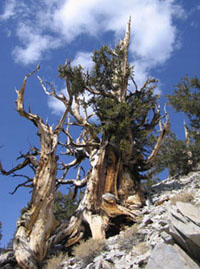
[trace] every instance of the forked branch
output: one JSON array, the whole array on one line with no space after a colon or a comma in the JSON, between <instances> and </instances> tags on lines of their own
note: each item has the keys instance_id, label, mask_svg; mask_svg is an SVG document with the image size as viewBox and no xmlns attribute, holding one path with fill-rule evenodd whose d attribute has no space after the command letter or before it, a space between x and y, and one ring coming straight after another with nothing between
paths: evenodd
<instances>
[{"instance_id":1,"label":"forked branch","mask_svg":"<svg viewBox=\"0 0 200 269\"><path fill-rule=\"evenodd\" d=\"M21 89L19 90L20 91L16 90L17 96L16 104L18 113L22 116L32 121L36 126L36 122L39 120L39 116L33 114L29 112L30 113L25 112L24 107L24 96L26 84L27 79L35 73L40 69L40 65L37 65L36 69L32 72L26 75L23 82Z\"/></svg>"},{"instance_id":2,"label":"forked branch","mask_svg":"<svg viewBox=\"0 0 200 269\"><path fill-rule=\"evenodd\" d=\"M22 162L15 167L7 171L2 167L2 163L0 161L0 170L2 174L8 176L8 175L12 175L12 177L21 177L26 178L26 181L17 185L12 192L9 193L13 195L20 187L27 187L32 188L33 186L32 182L33 180L33 179L27 176L19 174L15 174L15 172L22 169L28 165L32 164L34 166L36 165L36 161L34 156L29 156Z\"/></svg>"},{"instance_id":3,"label":"forked branch","mask_svg":"<svg viewBox=\"0 0 200 269\"><path fill-rule=\"evenodd\" d=\"M82 179L81 178L80 174L82 167L79 167L77 174L77 175L76 179L66 179L60 178L56 180L58 185L62 184L63 185L73 185L74 189L74 192L73 199L76 197L78 189L86 186L87 183L91 175L91 170L89 170L86 176Z\"/></svg>"},{"instance_id":4,"label":"forked branch","mask_svg":"<svg viewBox=\"0 0 200 269\"><path fill-rule=\"evenodd\" d=\"M159 150L161 146L162 142L164 138L168 133L170 129L170 124L168 114L166 116L166 121L162 126L161 120L160 123L160 134L158 138L155 146L151 153L146 162L147 166L151 167L153 164L157 156Z\"/></svg>"},{"instance_id":5,"label":"forked branch","mask_svg":"<svg viewBox=\"0 0 200 269\"><path fill-rule=\"evenodd\" d=\"M11 195L15 194L15 193L20 187L33 188L33 179L28 177L24 175L18 175L14 174L13 177L23 177L28 179L22 183L18 184L14 189L12 192L10 192Z\"/></svg>"},{"instance_id":6,"label":"forked branch","mask_svg":"<svg viewBox=\"0 0 200 269\"><path fill-rule=\"evenodd\" d=\"M31 164L34 166L38 165L37 164L37 162L34 156L30 155L24 160L24 161L20 163L15 167L7 171L2 167L2 164L0 160L0 170L3 175L10 175L17 171L22 169L28 165Z\"/></svg>"}]
</instances>

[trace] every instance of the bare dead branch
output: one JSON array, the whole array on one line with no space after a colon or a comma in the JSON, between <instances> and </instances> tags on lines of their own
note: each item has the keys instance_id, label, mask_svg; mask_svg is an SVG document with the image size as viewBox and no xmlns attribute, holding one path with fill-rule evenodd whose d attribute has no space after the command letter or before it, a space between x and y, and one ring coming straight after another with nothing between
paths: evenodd
<instances>
[{"instance_id":1,"label":"bare dead branch","mask_svg":"<svg viewBox=\"0 0 200 269\"><path fill-rule=\"evenodd\" d=\"M66 148L68 146L72 146L76 148L82 148L95 147L99 147L100 144L96 142L87 142L85 143L79 142L82 137L82 132L76 142L73 139L69 132L68 127L65 131L64 129L62 130L64 134L66 134L69 139L68 144L65 144Z\"/></svg>"},{"instance_id":2,"label":"bare dead branch","mask_svg":"<svg viewBox=\"0 0 200 269\"><path fill-rule=\"evenodd\" d=\"M93 147L96 148L94 147L98 148L100 144L99 143L91 142L85 143L81 143L79 144L72 141L71 141L70 145L74 146L72 147L81 148L86 148L86 149L90 147Z\"/></svg>"},{"instance_id":3,"label":"bare dead branch","mask_svg":"<svg viewBox=\"0 0 200 269\"><path fill-rule=\"evenodd\" d=\"M46 82L49 86L51 90L52 91L48 91L43 80L42 81L41 77L37 76L38 80L39 80L42 87L46 95L52 96L63 103L66 107L66 108L59 122L54 131L54 134L58 134L57 135L62 131L62 127L64 123L68 112L72 102L72 96L68 101L64 94L62 94L59 96L56 92L55 88L54 88L52 83L48 82Z\"/></svg>"},{"instance_id":4,"label":"bare dead branch","mask_svg":"<svg viewBox=\"0 0 200 269\"><path fill-rule=\"evenodd\" d=\"M18 184L12 192L8 192L12 195L15 194L17 190L21 187L32 188L33 186L33 184L32 183L28 185L27 184L31 182L28 180L23 183L19 184Z\"/></svg>"},{"instance_id":5,"label":"bare dead branch","mask_svg":"<svg viewBox=\"0 0 200 269\"><path fill-rule=\"evenodd\" d=\"M91 93L94 94L99 95L105 97L107 97L117 100L116 94L111 92L107 92L102 89L103 90L99 91L90 87L86 86L85 89Z\"/></svg>"},{"instance_id":6,"label":"bare dead branch","mask_svg":"<svg viewBox=\"0 0 200 269\"><path fill-rule=\"evenodd\" d=\"M16 90L17 96L16 104L17 106L17 110L20 115L32 121L35 125L37 123L35 122L39 120L39 116L35 115L34 114L25 112L24 107L24 96L26 84L27 79L40 69L40 65L37 65L36 69L32 72L26 75L23 82L21 89L19 90L20 91Z\"/></svg>"},{"instance_id":7,"label":"bare dead branch","mask_svg":"<svg viewBox=\"0 0 200 269\"><path fill-rule=\"evenodd\" d=\"M28 176L23 174L19 174L13 173L12 177L21 177L25 178L31 182L33 179L29 177Z\"/></svg>"},{"instance_id":8,"label":"bare dead branch","mask_svg":"<svg viewBox=\"0 0 200 269\"><path fill-rule=\"evenodd\" d=\"M66 109L62 116L62 117L59 122L54 131L55 132L53 133L58 135L62 130L63 125L65 121L68 111L68 109Z\"/></svg>"},{"instance_id":9,"label":"bare dead branch","mask_svg":"<svg viewBox=\"0 0 200 269\"><path fill-rule=\"evenodd\" d=\"M1 161L0 162L0 170L3 175L9 175L13 173L18 170L20 170L25 167L29 164L31 163L30 158L25 159L22 163L21 163L17 165L17 166L7 171L3 169Z\"/></svg>"},{"instance_id":10,"label":"bare dead branch","mask_svg":"<svg viewBox=\"0 0 200 269\"><path fill-rule=\"evenodd\" d=\"M168 133L170 128L170 124L168 116L168 115L167 113L167 118L165 124L164 122L163 127L161 121L160 122L160 136L158 138L155 146L148 158L146 162L147 165L150 166L152 165L155 160L156 157L161 146L162 142L164 138L167 134Z\"/></svg>"},{"instance_id":11,"label":"bare dead branch","mask_svg":"<svg viewBox=\"0 0 200 269\"><path fill-rule=\"evenodd\" d=\"M86 176L82 179L80 179L80 169L81 169L80 167L77 174L77 178L75 179L64 179L60 178L56 179L57 183L59 184L63 184L67 185L71 184L76 187L81 188L85 186L91 174L91 170L89 170Z\"/></svg>"},{"instance_id":12,"label":"bare dead branch","mask_svg":"<svg viewBox=\"0 0 200 269\"><path fill-rule=\"evenodd\" d=\"M101 92L88 86L86 86L86 90L93 94L100 95L101 95Z\"/></svg>"},{"instance_id":13,"label":"bare dead branch","mask_svg":"<svg viewBox=\"0 0 200 269\"><path fill-rule=\"evenodd\" d=\"M42 87L44 91L47 95L55 97L56 99L60 101L65 105L66 109L59 123L55 129L55 134L57 134L62 130L61 128L64 123L66 117L68 112L76 119L76 124L83 127L86 127L92 137L94 136L94 133L93 128L89 122L87 120L95 114L90 114L88 117L87 115L84 119L81 115L80 108L80 97L78 96L76 96L73 98L69 81L66 78L66 84L69 97L69 99L67 99L64 95L64 94L59 95L57 94L55 89L52 84L53 83L46 82L50 87L51 91L48 91L43 80L38 75L38 80L39 80ZM74 104L72 108L72 103L74 99Z\"/></svg>"},{"instance_id":14,"label":"bare dead branch","mask_svg":"<svg viewBox=\"0 0 200 269\"><path fill-rule=\"evenodd\" d=\"M123 73L123 77L121 93L121 98L123 99L125 97L127 89L128 83L128 77L127 73L128 65L128 52L130 40L130 32L131 20L131 16L127 25L127 27L125 37L123 41L122 40L123 44L124 55L122 71Z\"/></svg>"},{"instance_id":15,"label":"bare dead branch","mask_svg":"<svg viewBox=\"0 0 200 269\"><path fill-rule=\"evenodd\" d=\"M61 96L57 95L55 88L54 88L52 83L50 82L46 82L49 86L51 90L52 91L48 91L46 87L44 82L40 76L37 76L38 79L46 95L55 97L57 99L62 102L64 102L66 98L63 94L59 95Z\"/></svg>"},{"instance_id":16,"label":"bare dead branch","mask_svg":"<svg viewBox=\"0 0 200 269\"><path fill-rule=\"evenodd\" d=\"M62 167L57 170L64 170L62 177L63 180L66 176L70 168L74 166L76 167L80 164L82 160L76 159L73 160L73 161L67 164L62 163L60 164L61 166Z\"/></svg>"},{"instance_id":17,"label":"bare dead branch","mask_svg":"<svg viewBox=\"0 0 200 269\"><path fill-rule=\"evenodd\" d=\"M131 76L131 79L135 87L135 91L138 91L138 87L136 82L135 81L133 76Z\"/></svg>"},{"instance_id":18,"label":"bare dead branch","mask_svg":"<svg viewBox=\"0 0 200 269\"><path fill-rule=\"evenodd\" d=\"M17 160L24 159L30 159L30 163L35 167L37 167L39 163L36 158L36 156L40 155L40 153L38 149L37 148L33 148L31 149L32 153L31 154L29 150L26 154L20 153L21 154L17 159Z\"/></svg>"},{"instance_id":19,"label":"bare dead branch","mask_svg":"<svg viewBox=\"0 0 200 269\"><path fill-rule=\"evenodd\" d=\"M144 124L145 130L149 131L149 132L153 131L153 130L158 123L161 122L160 109L160 105L159 103L156 109L154 108L153 107L153 112L154 114L152 118L150 123L146 124ZM162 129L161 127L160 130ZM166 118L166 115L165 116Z\"/></svg>"},{"instance_id":20,"label":"bare dead branch","mask_svg":"<svg viewBox=\"0 0 200 269\"><path fill-rule=\"evenodd\" d=\"M145 90L147 87L149 85L153 83L157 83L159 81L157 79L153 78L148 78L143 85L140 90L141 91Z\"/></svg>"}]
</instances>

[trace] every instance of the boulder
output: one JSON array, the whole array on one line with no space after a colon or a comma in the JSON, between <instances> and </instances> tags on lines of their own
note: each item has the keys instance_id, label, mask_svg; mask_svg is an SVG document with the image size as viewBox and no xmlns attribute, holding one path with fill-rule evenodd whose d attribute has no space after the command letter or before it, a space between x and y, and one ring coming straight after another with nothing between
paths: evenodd
<instances>
[{"instance_id":1,"label":"boulder","mask_svg":"<svg viewBox=\"0 0 200 269\"><path fill-rule=\"evenodd\" d=\"M175 269L179 268L184 269L199 269L199 266L176 244L174 246L163 243L156 245L156 247L154 248L150 257L147 264L146 269Z\"/></svg>"},{"instance_id":2,"label":"boulder","mask_svg":"<svg viewBox=\"0 0 200 269\"><path fill-rule=\"evenodd\" d=\"M169 211L170 225L170 232L175 241L193 258L200 262L200 208L193 205L189 203L179 202L177 202L176 205L171 206L168 210Z\"/></svg>"}]
</instances>

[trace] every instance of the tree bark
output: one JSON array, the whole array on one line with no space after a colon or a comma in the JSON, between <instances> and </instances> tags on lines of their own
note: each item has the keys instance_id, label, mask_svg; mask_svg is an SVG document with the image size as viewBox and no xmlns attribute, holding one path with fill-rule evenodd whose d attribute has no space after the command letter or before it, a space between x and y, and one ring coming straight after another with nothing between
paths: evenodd
<instances>
[{"instance_id":1,"label":"tree bark","mask_svg":"<svg viewBox=\"0 0 200 269\"><path fill-rule=\"evenodd\" d=\"M62 128L67 113L67 109L64 113L59 123L54 130L49 124L44 124L41 118L37 115L31 113L27 113L24 109L24 97L26 82L27 78L37 71L39 69L39 65L32 73L26 75L20 91L17 91L17 110L20 115L33 122L36 127L37 127L40 138L40 159L38 165L36 165L35 175L32 182L33 188L32 198L27 208L24 209L22 214L17 223L17 230L15 236L13 245L15 257L20 267L24 269L35 269L40 268L40 264L47 253L48 249L48 240L51 234L55 229L58 224L53 215L53 207L56 189L57 161L56 151L58 142L58 135Z\"/></svg>"},{"instance_id":2,"label":"tree bark","mask_svg":"<svg viewBox=\"0 0 200 269\"><path fill-rule=\"evenodd\" d=\"M127 167L124 166L122 161L107 143L106 143L99 148L93 151L90 156L91 166L91 170L84 196L79 205L74 215L68 223L56 232L51 239L51 244L53 245L57 244L60 240L66 240L66 246L68 247L79 241L84 235L83 227L89 228L91 235L94 239L106 239L106 231L107 231L113 218L120 216L127 216L127 218L133 222L137 222L137 209L143 205L145 201L144 196L139 183Z\"/></svg>"},{"instance_id":3,"label":"tree bark","mask_svg":"<svg viewBox=\"0 0 200 269\"><path fill-rule=\"evenodd\" d=\"M57 170L56 161L56 154L55 149L47 148L47 144L51 144L56 141L54 136L46 133L42 138L42 149L39 166L36 171L36 174L34 178L33 183L34 188L31 201L29 207L25 211L20 218L17 223L17 231L15 235L14 246L13 244L16 259L21 268L27 269L30 268L37 268L47 253L48 247L46 243L50 235L55 229L58 223L56 221L53 214L53 207L55 194L56 174ZM46 139L48 143L43 144L44 143L44 139Z\"/></svg>"}]
</instances>

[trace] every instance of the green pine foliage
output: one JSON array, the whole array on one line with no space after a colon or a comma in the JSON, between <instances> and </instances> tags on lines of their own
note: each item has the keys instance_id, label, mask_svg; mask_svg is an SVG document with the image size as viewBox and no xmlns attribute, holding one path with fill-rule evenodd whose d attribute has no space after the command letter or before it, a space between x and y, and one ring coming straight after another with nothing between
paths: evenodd
<instances>
[{"instance_id":1,"label":"green pine foliage","mask_svg":"<svg viewBox=\"0 0 200 269\"><path fill-rule=\"evenodd\" d=\"M158 124L158 119L155 115L159 96L154 94L157 84L157 80L153 79L148 79L142 88L138 90L128 90L125 99L119 100L118 95L119 89L123 88L123 79L122 72L120 72L121 64L123 62L124 52L120 45L119 45L113 50L106 46L104 46L98 51L94 51L92 59L94 64L91 72L84 73L84 70L80 67L72 67L68 61L63 65L58 68L60 78L67 79L71 86L72 90L71 95L82 95L82 106L85 107L91 106L93 109L99 120L96 122L91 122L96 133L102 137L102 141L106 141L110 143L116 151L117 154L127 154L128 150L132 149L133 144L135 145L132 153L128 153L128 155L132 154L133 159L137 159L137 153L144 155L150 151L149 138L153 134L155 126ZM127 76L129 83L133 78L133 72L134 68L127 64ZM86 101L84 95L86 93L90 95ZM151 119L155 116L153 121Z\"/></svg>"},{"instance_id":2,"label":"green pine foliage","mask_svg":"<svg viewBox=\"0 0 200 269\"><path fill-rule=\"evenodd\" d=\"M86 107L91 106L99 119L98 123L91 122L97 135L101 135L102 139L110 143L118 154L122 156L125 163L129 165L127 156L131 159L139 160L141 155L145 158L150 153L156 142L155 126L159 122L155 112L159 97L154 94L157 81L154 79L148 79L142 88L138 90L136 86L135 91L128 91L125 99L119 101L118 94L119 90L123 85L123 76L121 71L121 63L123 62L124 52L121 46L117 45L114 50L104 45L99 51L94 51L92 59L94 64L91 72L84 73L82 66L72 67L68 61L65 65L59 67L59 75L61 78L68 79L72 89L72 95L84 95L86 91L91 90L87 101L82 97L82 105ZM154 167L148 175L156 174L167 168L170 176L178 174L186 174L198 164L199 160L200 141L199 137L200 119L200 80L196 77L190 78L187 75L176 87L173 94L168 96L169 102L176 111L180 111L186 113L190 121L190 127L189 131L190 137L190 143L177 139L175 134L170 133L165 139ZM133 79L133 75L134 68L128 64L127 67L127 75L129 83ZM136 166L141 164L137 162ZM140 172L143 171L141 166Z\"/></svg>"},{"instance_id":3,"label":"green pine foliage","mask_svg":"<svg viewBox=\"0 0 200 269\"><path fill-rule=\"evenodd\" d=\"M59 66L58 70L59 72L59 77L61 78L65 78L67 77L70 81L70 85L72 89L73 95L77 96L78 94L83 92L85 84L83 76L83 69L80 65L76 67L72 68L70 62L66 62L65 65Z\"/></svg>"},{"instance_id":4,"label":"green pine foliage","mask_svg":"<svg viewBox=\"0 0 200 269\"><path fill-rule=\"evenodd\" d=\"M100 129L102 134L114 144L117 145L121 144L123 145L130 140L128 136L130 135L129 131L131 128L131 134L134 138L138 146L144 144L146 135L146 130L143 125L144 125L145 120L148 116L150 110L154 108L157 98L158 97L153 95L153 91L155 87L153 85L147 90L146 88L139 91L132 96L128 96L126 101L119 102L116 100L109 97L100 96L96 97L94 96L91 102L92 102L94 110L101 120L101 124ZM155 81L149 81L149 84L153 83Z\"/></svg>"},{"instance_id":5,"label":"green pine foliage","mask_svg":"<svg viewBox=\"0 0 200 269\"><path fill-rule=\"evenodd\" d=\"M190 145L187 145L185 140L182 140L178 139L174 133L170 132L166 137L163 142L163 144L156 159L156 161L153 170L153 175L157 174L164 170L166 168L168 169L169 175L169 176L184 175L188 174L191 171L196 168L199 162L200 158L199 159L200 145L200 141L195 141L191 139L191 141Z\"/></svg>"},{"instance_id":6,"label":"green pine foliage","mask_svg":"<svg viewBox=\"0 0 200 269\"><path fill-rule=\"evenodd\" d=\"M175 136L171 137L166 140L166 150L168 147L168 151L164 153L166 154L165 158L168 159L169 165L171 170L169 170L171 175L178 173L180 171L183 175L183 173L187 173L193 169L197 166L200 160L199 154L200 150L200 80L196 76L191 78L190 79L186 74L185 78L180 81L175 88L173 95L167 95L170 105L177 111L184 112L188 117L190 126L186 128L188 128L188 137L187 141L178 140Z\"/></svg>"},{"instance_id":7,"label":"green pine foliage","mask_svg":"<svg viewBox=\"0 0 200 269\"><path fill-rule=\"evenodd\" d=\"M200 128L200 80L196 77L194 77L190 78L186 75L184 79L179 83L177 85L172 95L167 95L169 102L173 107L176 111L180 111L186 113L190 120L191 127L198 129Z\"/></svg>"},{"instance_id":8,"label":"green pine foliage","mask_svg":"<svg viewBox=\"0 0 200 269\"><path fill-rule=\"evenodd\" d=\"M159 153L157 158L156 161L154 169L155 169L154 174L158 173L162 171L166 168L168 168L169 176L173 176L181 174L187 174L190 170L191 168L188 163L188 153L185 141L177 139L176 135L174 133L170 132L165 139Z\"/></svg>"}]
</instances>

